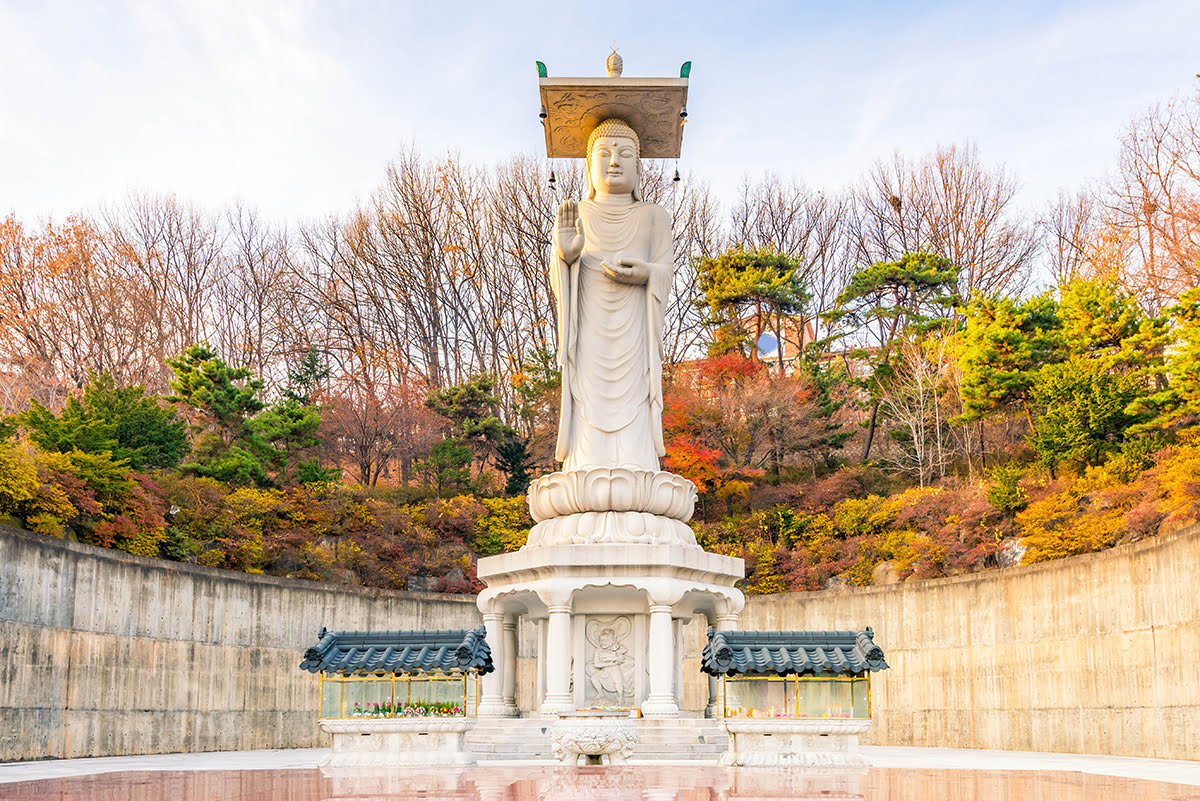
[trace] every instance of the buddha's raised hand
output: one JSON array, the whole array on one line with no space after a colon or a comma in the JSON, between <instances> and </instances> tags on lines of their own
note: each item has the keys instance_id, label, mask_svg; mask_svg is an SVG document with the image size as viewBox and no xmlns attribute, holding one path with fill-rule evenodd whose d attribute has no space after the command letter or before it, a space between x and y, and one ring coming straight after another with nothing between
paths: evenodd
<instances>
[{"instance_id":1,"label":"buddha's raised hand","mask_svg":"<svg viewBox=\"0 0 1200 801\"><path fill-rule=\"evenodd\" d=\"M557 242L560 256L566 263L571 264L578 260L584 247L584 239L582 225L579 217L577 201L566 201L559 205L557 213Z\"/></svg>"}]
</instances>

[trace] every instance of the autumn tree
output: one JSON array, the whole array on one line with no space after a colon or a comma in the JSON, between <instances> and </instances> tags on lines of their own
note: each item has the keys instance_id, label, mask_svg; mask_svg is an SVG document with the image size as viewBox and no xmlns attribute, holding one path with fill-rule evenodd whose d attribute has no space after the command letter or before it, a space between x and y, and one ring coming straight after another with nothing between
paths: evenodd
<instances>
[{"instance_id":1,"label":"autumn tree","mask_svg":"<svg viewBox=\"0 0 1200 801\"><path fill-rule=\"evenodd\" d=\"M443 438L444 421L424 405L426 391L416 378L394 382L386 376L366 376L352 373L333 382L322 411L322 439L327 460L349 465L358 481L365 486L374 486L385 476L394 476L402 483L412 478L416 461Z\"/></svg>"}]
</instances>

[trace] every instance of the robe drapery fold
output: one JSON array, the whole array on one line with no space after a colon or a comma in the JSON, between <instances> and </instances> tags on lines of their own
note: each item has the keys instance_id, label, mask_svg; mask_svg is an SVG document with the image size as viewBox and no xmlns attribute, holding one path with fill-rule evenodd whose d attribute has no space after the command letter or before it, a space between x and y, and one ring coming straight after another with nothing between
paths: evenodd
<instances>
[{"instance_id":1,"label":"robe drapery fold","mask_svg":"<svg viewBox=\"0 0 1200 801\"><path fill-rule=\"evenodd\" d=\"M666 301L674 275L670 217L660 205L640 202L616 206L585 200L578 203L585 245L579 261L569 265L558 257L559 249L555 229L550 280L557 304L558 324L558 362L562 371L562 396L556 454L566 471L587 466L624 467L659 470L659 458L665 454L662 432L662 339ZM650 263L650 275L645 285L632 285L616 281L603 272L602 263L616 265L623 255Z\"/></svg>"}]
</instances>

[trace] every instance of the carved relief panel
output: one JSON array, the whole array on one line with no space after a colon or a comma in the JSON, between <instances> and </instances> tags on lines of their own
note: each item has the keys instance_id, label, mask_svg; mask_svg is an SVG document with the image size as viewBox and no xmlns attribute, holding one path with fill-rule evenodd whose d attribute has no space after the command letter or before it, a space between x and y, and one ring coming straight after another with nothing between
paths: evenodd
<instances>
[{"instance_id":1,"label":"carved relief panel","mask_svg":"<svg viewBox=\"0 0 1200 801\"><path fill-rule=\"evenodd\" d=\"M640 616L630 615L601 616L587 615L580 623L576 643L574 677L576 703L584 707L633 707L639 705L644 694L643 667L637 655L645 649L637 647L639 642L644 642L644 627Z\"/></svg>"}]
</instances>

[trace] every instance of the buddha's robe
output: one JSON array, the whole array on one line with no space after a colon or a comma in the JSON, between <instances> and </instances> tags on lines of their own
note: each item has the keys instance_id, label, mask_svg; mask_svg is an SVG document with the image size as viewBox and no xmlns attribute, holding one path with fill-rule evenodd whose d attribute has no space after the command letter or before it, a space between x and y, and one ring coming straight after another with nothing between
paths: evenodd
<instances>
[{"instance_id":1,"label":"buddha's robe","mask_svg":"<svg viewBox=\"0 0 1200 801\"><path fill-rule=\"evenodd\" d=\"M586 467L626 467L657 471L664 451L662 432L662 339L665 305L672 281L673 261L670 215L660 206L640 201L618 207L585 199L578 204L585 244L580 259L569 265L558 257L559 249L555 241L550 279L558 310L558 361L562 371L562 397L556 455L566 472ZM624 284L603 273L602 263L616 266L623 255L650 262L650 275L645 285Z\"/></svg>"}]
</instances>

